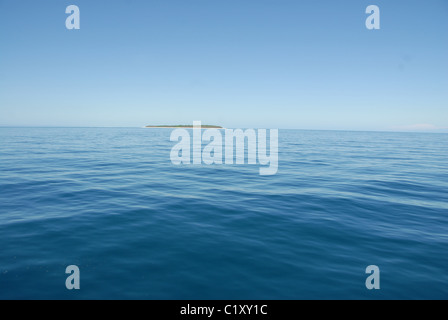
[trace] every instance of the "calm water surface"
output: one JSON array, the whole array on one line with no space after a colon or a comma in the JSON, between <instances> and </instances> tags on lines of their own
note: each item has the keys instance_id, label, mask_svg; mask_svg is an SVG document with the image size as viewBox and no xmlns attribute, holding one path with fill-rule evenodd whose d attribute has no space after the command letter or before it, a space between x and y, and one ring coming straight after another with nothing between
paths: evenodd
<instances>
[{"instance_id":1,"label":"calm water surface","mask_svg":"<svg viewBox=\"0 0 448 320\"><path fill-rule=\"evenodd\" d=\"M169 159L171 129L110 128L0 128L0 299L266 299L384 299L397 298L448 299L448 134L385 133L283 130L279 131L279 170L276 176L259 176L259 165L174 166ZM65 267L77 264L81 270L81 291L70 291L65 288ZM368 291L365 286L365 267L377 264L381 270L381 290Z\"/></svg>"}]
</instances>

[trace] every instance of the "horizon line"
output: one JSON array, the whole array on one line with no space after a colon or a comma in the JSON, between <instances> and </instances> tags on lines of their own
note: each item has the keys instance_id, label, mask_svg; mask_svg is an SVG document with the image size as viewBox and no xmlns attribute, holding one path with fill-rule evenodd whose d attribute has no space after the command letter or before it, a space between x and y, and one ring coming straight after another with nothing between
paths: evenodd
<instances>
[{"instance_id":1,"label":"horizon line","mask_svg":"<svg viewBox=\"0 0 448 320\"><path fill-rule=\"evenodd\" d=\"M448 130L446 129L424 130L393 130L389 129L381 130L380 129L376 130L347 129L312 129L290 128L264 128L260 127L255 129L269 129L288 130L311 131L328 131L351 132L367 132L390 133L421 133L444 134L448 134ZM0 125L0 128L64 128L105 128L103 129L111 128L120 128L149 129L145 126L54 126L44 125L40 126L14 125ZM251 127L224 127L221 129L247 129ZM161 127L158 129L174 129L172 128L165 128ZM192 128L183 128L186 129L194 129Z\"/></svg>"}]
</instances>

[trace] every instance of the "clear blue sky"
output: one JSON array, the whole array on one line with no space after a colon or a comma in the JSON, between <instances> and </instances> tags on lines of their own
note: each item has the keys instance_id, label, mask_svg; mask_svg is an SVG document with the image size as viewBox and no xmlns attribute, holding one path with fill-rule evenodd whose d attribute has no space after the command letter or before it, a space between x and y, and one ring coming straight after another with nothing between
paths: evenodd
<instances>
[{"instance_id":1,"label":"clear blue sky","mask_svg":"<svg viewBox=\"0 0 448 320\"><path fill-rule=\"evenodd\" d=\"M142 126L148 124L188 124L195 120L232 127L370 130L441 130L448 127L448 0L407 1L389 0L307 0L125 0L70 0L0 0L0 126ZM365 26L365 9L372 3L381 8L381 30L367 30ZM65 29L65 8L72 4L79 6L81 13L81 30Z\"/></svg>"}]
</instances>

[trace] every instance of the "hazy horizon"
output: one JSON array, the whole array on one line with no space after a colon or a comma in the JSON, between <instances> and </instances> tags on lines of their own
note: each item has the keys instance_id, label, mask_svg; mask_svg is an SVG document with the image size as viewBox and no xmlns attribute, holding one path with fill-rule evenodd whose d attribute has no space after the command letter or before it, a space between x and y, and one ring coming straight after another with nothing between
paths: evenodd
<instances>
[{"instance_id":1,"label":"hazy horizon","mask_svg":"<svg viewBox=\"0 0 448 320\"><path fill-rule=\"evenodd\" d=\"M445 134L448 133L448 129L440 129L434 130L426 129L416 130L408 129L410 130L400 129L368 130L340 129L315 129L293 128L286 128L261 127L253 129L268 129L291 130L314 131L339 131L362 132L370 132L411 133L433 133L437 134L441 133ZM146 129L170 129L171 127L162 128L164 127L146 128L146 125L138 126L84 126L80 125L74 126L56 126L58 125L50 126L32 126L22 125L24 126L16 125L0 125L0 128L65 128L122 128L139 129L137 128ZM223 126L219 129L248 129L252 127L246 126ZM211 125L205 123L202 125ZM190 128L183 128L186 129L192 129Z\"/></svg>"}]
</instances>

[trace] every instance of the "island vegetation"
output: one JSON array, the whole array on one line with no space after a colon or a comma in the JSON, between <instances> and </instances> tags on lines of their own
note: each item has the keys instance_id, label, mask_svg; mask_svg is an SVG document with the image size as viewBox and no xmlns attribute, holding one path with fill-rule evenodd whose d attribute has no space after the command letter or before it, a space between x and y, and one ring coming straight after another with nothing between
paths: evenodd
<instances>
[{"instance_id":1,"label":"island vegetation","mask_svg":"<svg viewBox=\"0 0 448 320\"><path fill-rule=\"evenodd\" d=\"M193 128L193 125L147 125L146 128ZM223 129L223 127L214 125L201 125L201 128L204 129L204 128L209 129L213 128L216 129Z\"/></svg>"}]
</instances>

